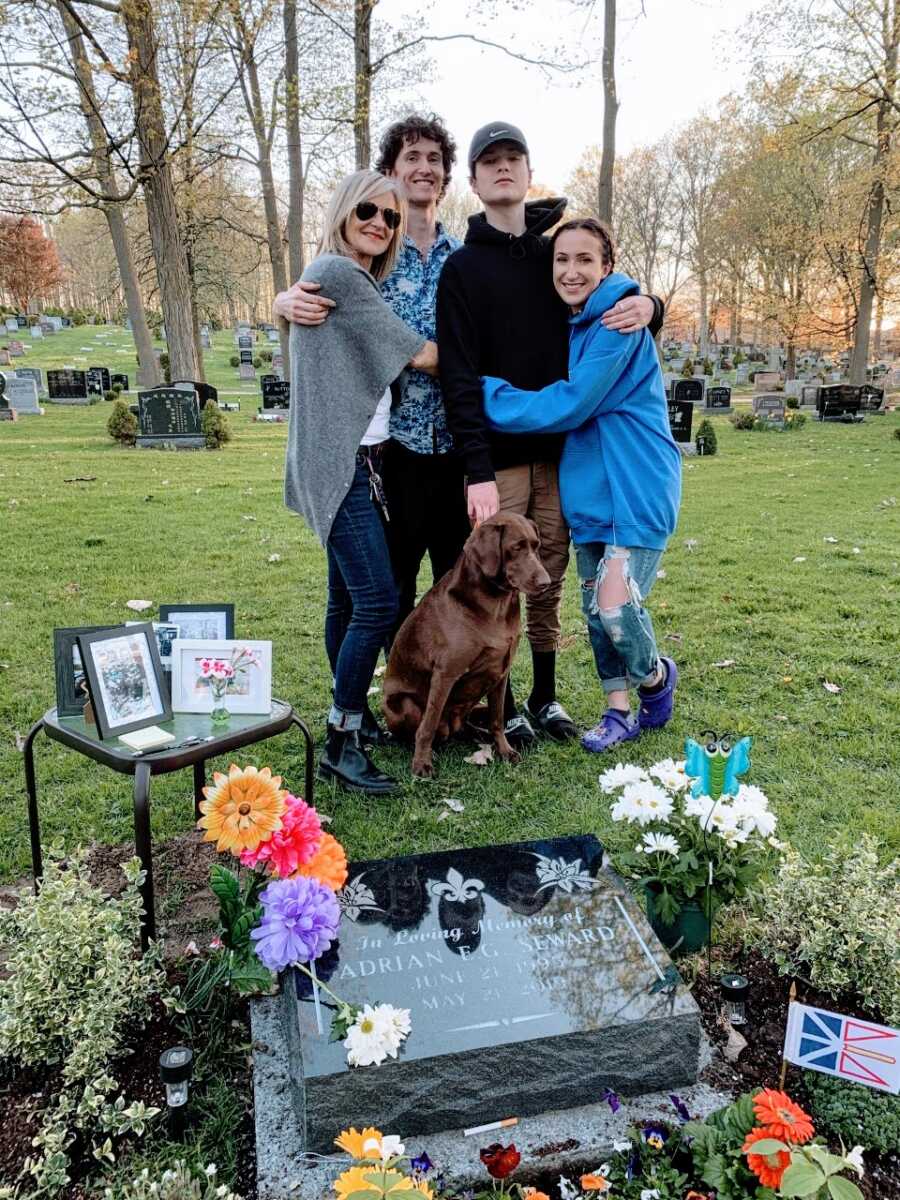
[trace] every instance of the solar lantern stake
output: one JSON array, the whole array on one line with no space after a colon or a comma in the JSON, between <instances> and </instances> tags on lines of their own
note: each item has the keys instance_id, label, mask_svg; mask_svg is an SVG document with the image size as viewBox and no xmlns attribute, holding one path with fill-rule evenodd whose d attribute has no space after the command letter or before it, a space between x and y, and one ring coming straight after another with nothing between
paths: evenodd
<instances>
[{"instance_id":1,"label":"solar lantern stake","mask_svg":"<svg viewBox=\"0 0 900 1200\"><path fill-rule=\"evenodd\" d=\"M166 1049L159 1057L159 1076L165 1086L168 1115L169 1132L172 1140L182 1140L186 1123L185 1114L193 1065L193 1053L190 1048L183 1046L177 1046Z\"/></svg>"}]
</instances>

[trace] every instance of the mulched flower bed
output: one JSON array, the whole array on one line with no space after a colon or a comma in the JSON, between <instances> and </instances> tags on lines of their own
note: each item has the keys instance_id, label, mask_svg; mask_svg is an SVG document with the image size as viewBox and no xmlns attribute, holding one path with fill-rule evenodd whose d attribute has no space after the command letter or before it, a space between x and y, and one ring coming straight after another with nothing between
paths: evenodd
<instances>
[{"instance_id":1,"label":"mulched flower bed","mask_svg":"<svg viewBox=\"0 0 900 1200\"><path fill-rule=\"evenodd\" d=\"M748 1024L739 1030L749 1043L734 1064L723 1056L728 1034L718 1023L720 998L716 980L723 966L714 951L711 978L706 972L705 958L692 988L708 1036L716 1051L702 1077L705 1082L734 1095L755 1087L776 1087L779 1077L791 979L779 975L774 966L752 950L730 953L727 966L749 976ZM192 831L154 847L157 918L167 934L167 959L175 960L192 939L203 948L214 929L216 904L208 888L209 865L215 860L215 850ZM13 1181L21 1168L39 1124L38 1111L47 1104L54 1078L52 1072L11 1072L7 1063L0 1066L0 1181ZM136 1049L112 1067L126 1097L165 1108L164 1093L158 1078L158 1059L162 1049L183 1040L177 1021L159 1006L148 1024L129 1041ZM866 1155L867 1175L858 1183L867 1200L900 1200L900 1155ZM256 1198L253 1116L248 1102L238 1131L240 1172L233 1188L248 1200ZM133 855L133 847L95 847L90 855L93 878L112 893L121 889L120 864ZM797 979L797 1000L878 1022L880 1018L847 997L832 998ZM85 1186L86 1176L97 1168L94 1159L75 1153L66 1200L82 1200L91 1188ZM785 1089L801 1103L805 1103L801 1071L788 1066ZM236 1038L249 1042L249 1024L245 1005L237 1014ZM178 967L170 960L170 977L176 982ZM250 1097L249 1070L245 1084Z\"/></svg>"}]
</instances>

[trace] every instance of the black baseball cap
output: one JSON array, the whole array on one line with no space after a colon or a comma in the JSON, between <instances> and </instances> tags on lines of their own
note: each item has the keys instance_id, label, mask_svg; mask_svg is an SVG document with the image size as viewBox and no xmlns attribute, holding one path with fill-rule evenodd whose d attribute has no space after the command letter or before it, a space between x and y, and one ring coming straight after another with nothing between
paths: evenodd
<instances>
[{"instance_id":1,"label":"black baseball cap","mask_svg":"<svg viewBox=\"0 0 900 1200\"><path fill-rule=\"evenodd\" d=\"M511 123L499 121L495 121L480 128L473 136L470 146L468 156L470 175L476 162L491 145L503 141L507 141L517 144L525 154L529 154L528 148L524 135L520 129Z\"/></svg>"}]
</instances>

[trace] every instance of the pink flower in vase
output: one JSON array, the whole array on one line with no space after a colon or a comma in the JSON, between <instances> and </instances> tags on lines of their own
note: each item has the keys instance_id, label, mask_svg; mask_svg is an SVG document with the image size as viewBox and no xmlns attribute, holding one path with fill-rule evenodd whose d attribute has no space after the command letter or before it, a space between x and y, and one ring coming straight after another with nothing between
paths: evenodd
<instances>
[{"instance_id":1,"label":"pink flower in vase","mask_svg":"<svg viewBox=\"0 0 900 1200\"><path fill-rule=\"evenodd\" d=\"M212 669L212 659L208 658L202 658L199 662L200 675L204 676L208 676Z\"/></svg>"}]
</instances>

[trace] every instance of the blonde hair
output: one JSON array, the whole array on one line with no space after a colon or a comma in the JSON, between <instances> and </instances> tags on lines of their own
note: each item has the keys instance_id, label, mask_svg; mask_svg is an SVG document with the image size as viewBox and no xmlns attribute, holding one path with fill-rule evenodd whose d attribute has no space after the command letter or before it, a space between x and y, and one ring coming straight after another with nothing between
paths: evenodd
<instances>
[{"instance_id":1,"label":"blonde hair","mask_svg":"<svg viewBox=\"0 0 900 1200\"><path fill-rule=\"evenodd\" d=\"M360 170L346 176L339 182L331 198L325 215L323 232L316 254L331 253L352 257L353 253L344 233L347 220L358 204L390 191L394 195L397 209L401 212L401 223L392 233L392 238L385 251L373 259L369 272L378 281L384 279L394 268L406 227L407 203L396 182L372 170Z\"/></svg>"}]
</instances>

